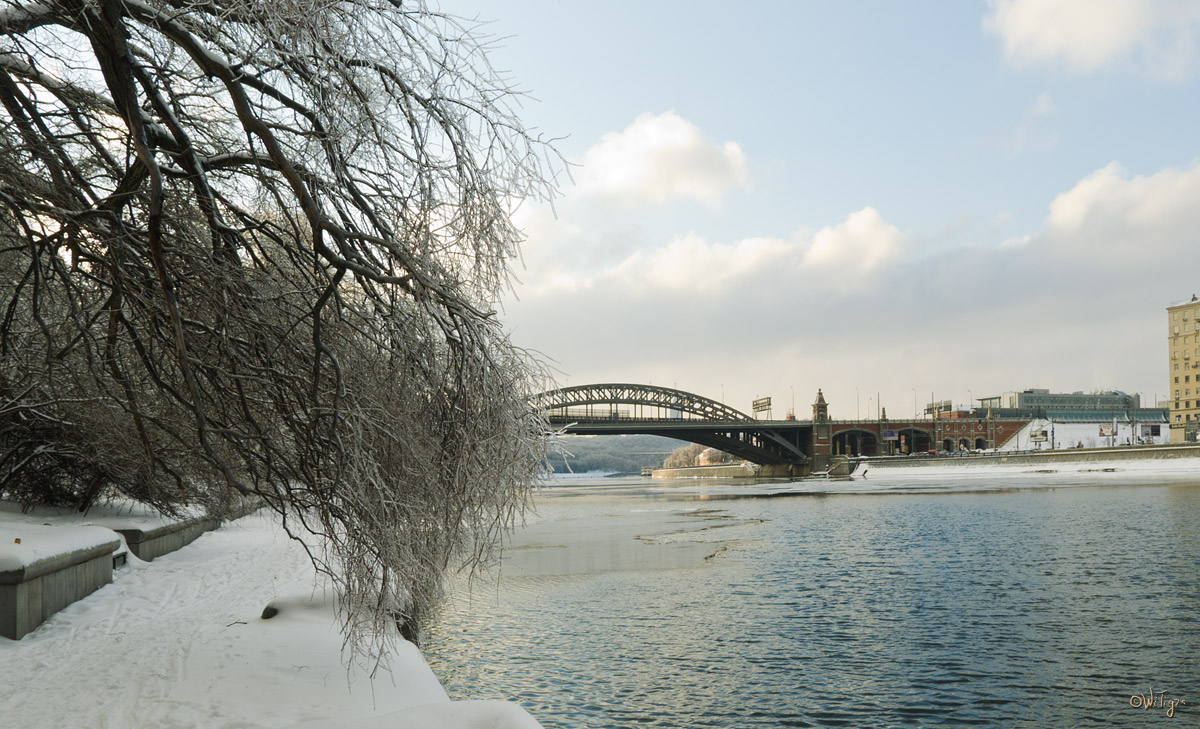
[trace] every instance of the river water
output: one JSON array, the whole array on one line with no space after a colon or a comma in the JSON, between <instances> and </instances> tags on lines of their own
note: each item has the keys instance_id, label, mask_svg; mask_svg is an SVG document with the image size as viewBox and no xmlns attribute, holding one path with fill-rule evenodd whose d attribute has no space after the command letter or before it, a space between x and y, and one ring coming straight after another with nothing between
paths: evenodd
<instances>
[{"instance_id":1,"label":"river water","mask_svg":"<svg viewBox=\"0 0 1200 729\"><path fill-rule=\"evenodd\" d=\"M759 484L657 482L638 478L582 480L541 490L528 524L513 536L498 576L457 587L423 646L430 664L453 698L501 698L519 701L548 729L592 727L887 727L914 726L1077 727L1200 726L1200 470L1178 468L1164 473L1137 471L1031 473L1018 471L874 469L854 481Z\"/></svg>"}]
</instances>

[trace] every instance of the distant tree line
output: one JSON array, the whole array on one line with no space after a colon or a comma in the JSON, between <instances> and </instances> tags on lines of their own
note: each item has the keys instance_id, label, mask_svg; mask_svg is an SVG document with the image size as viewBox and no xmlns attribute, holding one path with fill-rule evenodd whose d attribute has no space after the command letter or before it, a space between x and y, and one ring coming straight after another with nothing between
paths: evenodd
<instances>
[{"instance_id":1,"label":"distant tree line","mask_svg":"<svg viewBox=\"0 0 1200 729\"><path fill-rule=\"evenodd\" d=\"M555 473L581 473L601 471L623 473L639 473L643 467L660 467L664 460L664 454L672 451L680 445L679 440L649 435L631 435L627 436L568 436L560 441L560 447L549 454L549 465Z\"/></svg>"}]
</instances>

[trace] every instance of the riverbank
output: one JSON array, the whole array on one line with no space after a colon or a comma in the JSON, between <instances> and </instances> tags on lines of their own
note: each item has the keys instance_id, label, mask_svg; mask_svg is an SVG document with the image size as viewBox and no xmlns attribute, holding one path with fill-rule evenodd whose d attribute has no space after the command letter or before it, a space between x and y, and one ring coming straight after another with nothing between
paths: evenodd
<instances>
[{"instance_id":1,"label":"riverbank","mask_svg":"<svg viewBox=\"0 0 1200 729\"><path fill-rule=\"evenodd\" d=\"M858 466L857 462L842 456L838 456L833 458L826 471L811 473L811 466L799 464L765 465L744 462L729 464L651 469L650 476L655 479L778 479L824 478L829 477L841 478L850 476Z\"/></svg>"},{"instance_id":2,"label":"riverbank","mask_svg":"<svg viewBox=\"0 0 1200 729\"><path fill-rule=\"evenodd\" d=\"M1174 444L1169 445L1135 446L1121 446L1110 448L1068 449L1033 451L958 454L938 456L882 456L854 459L863 465L872 468L925 468L1011 465L1016 466L1032 466L1067 463L1105 463L1123 461L1146 461L1188 459L1200 459L1200 444Z\"/></svg>"},{"instance_id":3,"label":"riverbank","mask_svg":"<svg viewBox=\"0 0 1200 729\"><path fill-rule=\"evenodd\" d=\"M379 663L363 656L344 664L342 638L331 589L315 572L303 548L284 533L272 515L262 511L205 534L184 548L146 563L130 553L111 583L66 608L20 640L0 639L0 713L7 726L210 727L326 729L361 729L384 726L394 729L540 729L540 725L518 705L503 701L451 701L416 646L398 639L392 657ZM261 616L269 604L279 612L268 620ZM4 539L6 522L0 519L0 539Z\"/></svg>"}]
</instances>

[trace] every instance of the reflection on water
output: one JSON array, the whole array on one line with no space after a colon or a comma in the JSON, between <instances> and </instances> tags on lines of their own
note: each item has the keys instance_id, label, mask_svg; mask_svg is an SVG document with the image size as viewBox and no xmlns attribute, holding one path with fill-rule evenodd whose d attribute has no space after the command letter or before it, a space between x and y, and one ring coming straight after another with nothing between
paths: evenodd
<instances>
[{"instance_id":1,"label":"reflection on water","mask_svg":"<svg viewBox=\"0 0 1200 729\"><path fill-rule=\"evenodd\" d=\"M1051 478L1021 474L957 479L945 476L937 486L909 476L875 494L853 493L862 483L837 485L844 493L802 494L792 498L763 498L799 486L695 484L671 487L636 479L546 490L538 500L538 515L513 540L498 581L458 591L425 645L430 664L454 697L518 699L547 727L1019 726L1147 726L1155 723L1200 724L1200 580L1200 484L1179 477L1170 485L1090 485L1076 473L1045 489ZM1152 689L1184 701L1168 720L1165 708L1132 709L1131 698Z\"/></svg>"}]
</instances>

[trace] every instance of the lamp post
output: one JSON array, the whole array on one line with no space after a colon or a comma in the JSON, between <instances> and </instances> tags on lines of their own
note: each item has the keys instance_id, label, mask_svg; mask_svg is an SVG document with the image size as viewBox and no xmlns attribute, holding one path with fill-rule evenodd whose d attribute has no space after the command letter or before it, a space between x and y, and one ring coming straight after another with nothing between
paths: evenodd
<instances>
[{"instance_id":1,"label":"lamp post","mask_svg":"<svg viewBox=\"0 0 1200 729\"><path fill-rule=\"evenodd\" d=\"M789 388L791 392L791 413L794 418L795 416L795 401L794 386L790 385L789 384Z\"/></svg>"},{"instance_id":2,"label":"lamp post","mask_svg":"<svg viewBox=\"0 0 1200 729\"><path fill-rule=\"evenodd\" d=\"M913 414L914 421L918 416L917 401L917 397L916 393L915 388L911 388L913 393L914 409L914 416Z\"/></svg>"}]
</instances>

